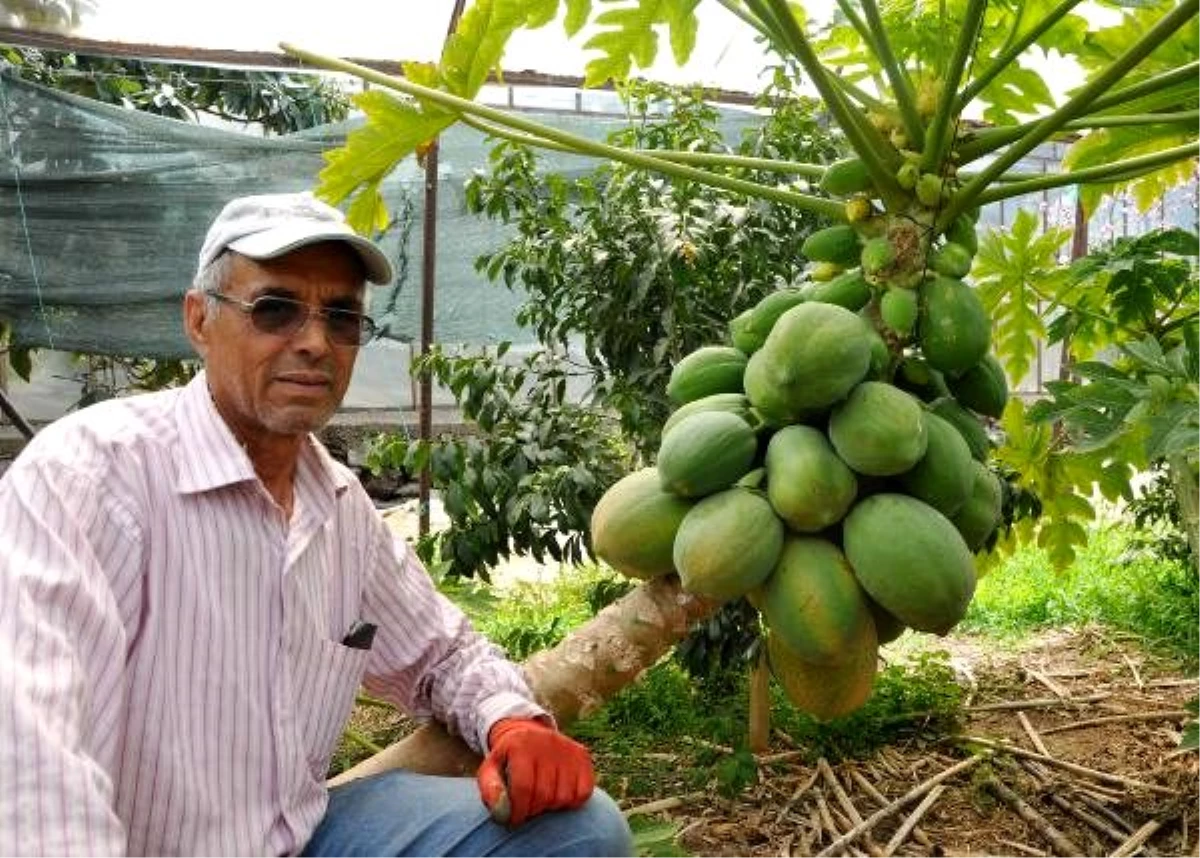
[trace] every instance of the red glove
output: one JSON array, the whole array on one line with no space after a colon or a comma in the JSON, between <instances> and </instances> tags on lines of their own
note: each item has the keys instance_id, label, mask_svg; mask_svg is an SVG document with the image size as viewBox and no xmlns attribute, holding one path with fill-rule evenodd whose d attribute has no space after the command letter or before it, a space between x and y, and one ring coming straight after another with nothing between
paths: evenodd
<instances>
[{"instance_id":1,"label":"red glove","mask_svg":"<svg viewBox=\"0 0 1200 858\"><path fill-rule=\"evenodd\" d=\"M508 823L514 827L547 810L578 808L589 798L594 786L594 774L590 754L585 747L540 721L522 718L510 718L498 721L490 728L488 740L490 750L477 771L477 781L483 803L498 817L497 804L503 802L506 790L510 808Z\"/></svg>"}]
</instances>

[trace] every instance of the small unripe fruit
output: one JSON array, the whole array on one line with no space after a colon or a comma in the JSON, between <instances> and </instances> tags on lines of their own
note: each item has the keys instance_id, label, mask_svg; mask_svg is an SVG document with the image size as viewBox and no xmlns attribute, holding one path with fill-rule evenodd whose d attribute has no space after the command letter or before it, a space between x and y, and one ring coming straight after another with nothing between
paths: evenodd
<instances>
[{"instance_id":1,"label":"small unripe fruit","mask_svg":"<svg viewBox=\"0 0 1200 858\"><path fill-rule=\"evenodd\" d=\"M916 183L915 192L920 203L928 207L935 207L940 204L944 185L943 179L937 175L929 173L922 173Z\"/></svg>"}]
</instances>

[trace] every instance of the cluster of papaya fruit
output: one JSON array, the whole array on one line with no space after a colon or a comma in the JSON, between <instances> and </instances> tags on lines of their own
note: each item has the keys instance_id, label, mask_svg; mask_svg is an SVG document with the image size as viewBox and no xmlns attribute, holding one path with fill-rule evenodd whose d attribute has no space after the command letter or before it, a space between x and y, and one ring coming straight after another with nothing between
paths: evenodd
<instances>
[{"instance_id":1,"label":"cluster of papaya fruit","mask_svg":"<svg viewBox=\"0 0 1200 858\"><path fill-rule=\"evenodd\" d=\"M986 544L1001 521L1003 484L985 464L991 444L984 418L1001 416L1009 393L1003 369L989 352L991 320L964 277L974 254L975 221L968 219L940 236L931 236L927 218L912 216L927 204L914 193L914 209L902 216L867 215L811 234L801 249L813 264L805 283L773 292L729 322L729 342L702 346L675 363L666 392L676 407L665 423L655 465L629 474L604 493L591 518L594 553L623 574L644 580L676 572L685 590L716 601L747 597L765 620L770 668L796 706L824 720L861 707L872 690L879 648L907 629L944 635L963 618L975 588L974 553ZM858 197L852 163L833 164L826 190Z\"/></svg>"}]
</instances>

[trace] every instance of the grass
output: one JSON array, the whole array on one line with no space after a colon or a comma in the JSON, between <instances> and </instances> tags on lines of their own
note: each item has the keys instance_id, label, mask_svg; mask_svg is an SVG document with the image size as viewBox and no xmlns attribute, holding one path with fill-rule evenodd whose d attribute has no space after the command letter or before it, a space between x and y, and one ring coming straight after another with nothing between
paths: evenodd
<instances>
[{"instance_id":1,"label":"grass","mask_svg":"<svg viewBox=\"0 0 1200 858\"><path fill-rule=\"evenodd\" d=\"M1070 568L1056 571L1042 550L1028 547L1011 556L982 578L960 630L1012 639L1042 628L1095 623L1132 633L1150 649L1174 658L1192 670L1200 663L1200 634L1198 596L1200 581L1194 568L1155 557L1134 546L1134 532L1124 526L1093 530L1086 546Z\"/></svg>"}]
</instances>

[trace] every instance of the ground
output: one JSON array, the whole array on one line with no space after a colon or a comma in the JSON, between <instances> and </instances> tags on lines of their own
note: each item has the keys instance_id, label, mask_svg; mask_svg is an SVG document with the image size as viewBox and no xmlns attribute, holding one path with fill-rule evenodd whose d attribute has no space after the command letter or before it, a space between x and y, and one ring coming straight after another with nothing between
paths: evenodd
<instances>
[{"instance_id":1,"label":"ground","mask_svg":"<svg viewBox=\"0 0 1200 858\"><path fill-rule=\"evenodd\" d=\"M775 730L768 750L758 756L758 780L734 799L723 798L715 787L698 791L688 784L668 747L642 761L650 774L630 790L628 778L606 779L605 770L629 770L629 760L610 766L601 754L596 761L603 783L637 824L653 821L692 855L733 856L815 855L827 849L863 820L876 822L869 830L827 852L834 855L1197 855L1198 754L1178 751L1184 706L1197 695L1197 678L1147 653L1134 642L1097 628L1046 633L1012 646L958 634L936 641L947 650L967 694L967 719L958 738L933 734L882 749L868 759L816 764L787 735ZM973 747L984 752L1005 741L1028 754L998 752L972 765L966 737L988 740ZM392 714L359 708L355 722L376 731ZM906 836L896 834L916 810L922 814ZM922 791L936 775L963 766L940 784Z\"/></svg>"},{"instance_id":2,"label":"ground","mask_svg":"<svg viewBox=\"0 0 1200 858\"><path fill-rule=\"evenodd\" d=\"M715 798L713 792L672 794L669 789L651 803L641 796L627 810L636 815L649 811L680 826L683 846L693 855L815 855L866 819L881 816L867 832L827 853L838 855L1110 855L1128 843L1123 855L1197 855L1197 754L1177 751L1185 703L1197 695L1197 682L1104 632L1086 630L1053 633L1030 639L1017 649L1002 650L959 635L937 642L948 648L968 690L968 719L959 735L1010 743L1035 754L1040 746L1051 760L1001 753L972 766L964 745L948 736L929 736L902 746L890 746L865 760L810 764L785 735L774 734L771 748L761 756L759 782L735 800ZM969 766L922 795L917 789L957 765ZM920 805L920 822L905 838L895 834Z\"/></svg>"}]
</instances>

